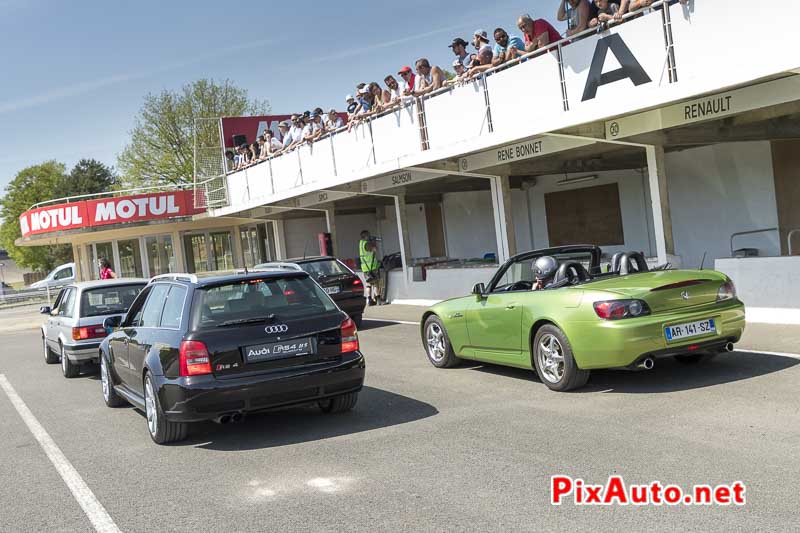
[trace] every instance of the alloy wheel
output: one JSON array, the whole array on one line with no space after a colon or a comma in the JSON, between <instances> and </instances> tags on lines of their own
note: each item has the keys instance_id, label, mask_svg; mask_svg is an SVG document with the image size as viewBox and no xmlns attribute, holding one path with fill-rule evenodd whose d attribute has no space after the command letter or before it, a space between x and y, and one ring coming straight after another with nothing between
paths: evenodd
<instances>
[{"instance_id":1,"label":"alloy wheel","mask_svg":"<svg viewBox=\"0 0 800 533\"><path fill-rule=\"evenodd\" d=\"M440 326L440 325L434 322L429 325L428 332L426 337L428 352L431 358L436 361L439 362L445 357L446 353L444 332Z\"/></svg>"},{"instance_id":2,"label":"alloy wheel","mask_svg":"<svg viewBox=\"0 0 800 533\"><path fill-rule=\"evenodd\" d=\"M155 402L156 402L151 380L149 378L145 380L145 402L147 422L149 430L152 436L156 435L158 428L158 414Z\"/></svg>"},{"instance_id":3,"label":"alloy wheel","mask_svg":"<svg viewBox=\"0 0 800 533\"><path fill-rule=\"evenodd\" d=\"M537 350L537 354L540 370L541 368L543 378L552 383L559 383L564 375L564 360L563 349L559 341L556 336L548 333L541 337Z\"/></svg>"}]
</instances>

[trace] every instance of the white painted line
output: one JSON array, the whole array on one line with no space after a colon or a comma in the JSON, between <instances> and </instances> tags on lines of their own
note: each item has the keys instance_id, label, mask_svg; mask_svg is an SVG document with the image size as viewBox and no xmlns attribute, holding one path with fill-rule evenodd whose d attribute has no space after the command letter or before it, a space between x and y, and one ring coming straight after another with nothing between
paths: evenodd
<instances>
[{"instance_id":1,"label":"white painted line","mask_svg":"<svg viewBox=\"0 0 800 533\"><path fill-rule=\"evenodd\" d=\"M759 354L775 356L785 357L789 358L800 359L800 354L781 352L777 352L758 350L754 350L735 348L734 352L738 352L755 354Z\"/></svg>"},{"instance_id":2,"label":"white painted line","mask_svg":"<svg viewBox=\"0 0 800 533\"><path fill-rule=\"evenodd\" d=\"M405 305L420 306L429 307L434 305L438 303L443 300L429 299L395 299L391 301L391 305Z\"/></svg>"},{"instance_id":3,"label":"white painted line","mask_svg":"<svg viewBox=\"0 0 800 533\"><path fill-rule=\"evenodd\" d=\"M384 323L400 324L415 325L419 326L420 322L410 321L395 320L387 319L379 319L363 317L363 321L368 321Z\"/></svg>"},{"instance_id":4,"label":"white painted line","mask_svg":"<svg viewBox=\"0 0 800 533\"><path fill-rule=\"evenodd\" d=\"M36 439L91 522L95 530L100 533L116 533L121 531L116 524L83 480L79 474L16 392L4 374L0 374L0 385L26 425Z\"/></svg>"}]
</instances>

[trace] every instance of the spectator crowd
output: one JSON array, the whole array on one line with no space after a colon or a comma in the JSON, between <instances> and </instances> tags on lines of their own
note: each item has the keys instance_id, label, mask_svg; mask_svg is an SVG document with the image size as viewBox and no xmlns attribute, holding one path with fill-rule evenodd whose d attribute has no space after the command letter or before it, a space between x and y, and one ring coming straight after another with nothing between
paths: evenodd
<instances>
[{"instance_id":1,"label":"spectator crowd","mask_svg":"<svg viewBox=\"0 0 800 533\"><path fill-rule=\"evenodd\" d=\"M527 56L556 42L596 27L600 31L623 21L623 17L628 14L633 18L661 9L661 5L653 6L658 0L558 0L557 20L568 24L563 37L547 20L526 14L520 15L515 23L520 35L510 34L503 28L498 27L492 32L493 45L486 30L476 29L470 43L460 37L455 38L449 46L455 57L452 63L453 73L431 64L427 58L420 58L414 64L414 69L406 65L398 70L397 75L387 75L383 80L383 86L378 82L358 83L353 94L345 96L347 120L343 120L334 108L325 113L321 108L292 115L290 120L279 123L277 134L268 129L251 144L244 144L226 152L227 172L244 169L267 159L293 150L303 143L313 143L324 135L344 129L349 130L365 120L447 86L465 83L478 77L487 71L515 60L524 61ZM669 4L679 3L686 6L690 0L668 0Z\"/></svg>"}]
</instances>

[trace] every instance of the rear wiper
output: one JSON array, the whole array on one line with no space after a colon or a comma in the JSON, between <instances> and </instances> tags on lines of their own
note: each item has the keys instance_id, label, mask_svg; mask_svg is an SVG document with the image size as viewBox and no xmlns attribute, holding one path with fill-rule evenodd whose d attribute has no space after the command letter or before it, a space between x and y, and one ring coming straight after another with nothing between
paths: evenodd
<instances>
[{"instance_id":1,"label":"rear wiper","mask_svg":"<svg viewBox=\"0 0 800 533\"><path fill-rule=\"evenodd\" d=\"M276 314L271 314L264 317L256 317L230 320L220 323L215 327L223 327L233 325L238 325L242 324L272 321L276 318Z\"/></svg>"}]
</instances>

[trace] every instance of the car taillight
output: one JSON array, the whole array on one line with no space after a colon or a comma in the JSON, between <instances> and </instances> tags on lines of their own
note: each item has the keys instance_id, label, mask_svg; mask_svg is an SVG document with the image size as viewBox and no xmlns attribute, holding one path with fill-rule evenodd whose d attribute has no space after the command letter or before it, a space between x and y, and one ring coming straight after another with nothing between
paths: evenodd
<instances>
[{"instance_id":1,"label":"car taillight","mask_svg":"<svg viewBox=\"0 0 800 533\"><path fill-rule=\"evenodd\" d=\"M341 324L341 353L356 351L359 349L359 344L356 326L352 319L348 318Z\"/></svg>"},{"instance_id":2,"label":"car taillight","mask_svg":"<svg viewBox=\"0 0 800 533\"><path fill-rule=\"evenodd\" d=\"M608 320L614 320L644 316L650 314L650 310L645 301L639 300L611 300L607 301L594 302L594 309L598 317Z\"/></svg>"},{"instance_id":3,"label":"car taillight","mask_svg":"<svg viewBox=\"0 0 800 533\"><path fill-rule=\"evenodd\" d=\"M72 336L73 340L83 340L95 338L104 338L108 333L104 326L91 326L87 327L76 327L72 328Z\"/></svg>"},{"instance_id":4,"label":"car taillight","mask_svg":"<svg viewBox=\"0 0 800 533\"><path fill-rule=\"evenodd\" d=\"M364 288L363 283L360 278L355 278L357 279L354 279L351 286L351 290L354 292L362 292L363 294Z\"/></svg>"},{"instance_id":5,"label":"car taillight","mask_svg":"<svg viewBox=\"0 0 800 533\"><path fill-rule=\"evenodd\" d=\"M728 280L722 285L718 291L716 301L719 302L725 301L733 299L737 297L735 286L732 280Z\"/></svg>"},{"instance_id":6,"label":"car taillight","mask_svg":"<svg viewBox=\"0 0 800 533\"><path fill-rule=\"evenodd\" d=\"M210 357L206 345L200 341L182 341L180 347L179 356L180 376L190 376L207 374L211 373Z\"/></svg>"}]
</instances>

